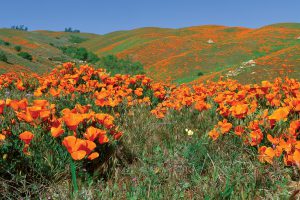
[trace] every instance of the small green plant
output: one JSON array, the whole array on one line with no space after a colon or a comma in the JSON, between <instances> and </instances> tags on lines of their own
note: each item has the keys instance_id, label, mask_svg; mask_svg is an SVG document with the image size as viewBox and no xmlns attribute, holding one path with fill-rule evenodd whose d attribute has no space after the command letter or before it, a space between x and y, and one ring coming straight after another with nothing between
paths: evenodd
<instances>
[{"instance_id":1,"label":"small green plant","mask_svg":"<svg viewBox=\"0 0 300 200\"><path fill-rule=\"evenodd\" d=\"M22 49L22 47L18 45L13 48L18 52L20 52Z\"/></svg>"},{"instance_id":2,"label":"small green plant","mask_svg":"<svg viewBox=\"0 0 300 200\"><path fill-rule=\"evenodd\" d=\"M197 76L203 76L205 74L203 72L199 72L198 71Z\"/></svg>"},{"instance_id":3,"label":"small green plant","mask_svg":"<svg viewBox=\"0 0 300 200\"><path fill-rule=\"evenodd\" d=\"M0 51L0 61L5 62L7 62L7 58L4 52L2 51Z\"/></svg>"},{"instance_id":4,"label":"small green plant","mask_svg":"<svg viewBox=\"0 0 300 200\"><path fill-rule=\"evenodd\" d=\"M10 46L10 43L6 41L0 39L0 45L9 46Z\"/></svg>"},{"instance_id":5,"label":"small green plant","mask_svg":"<svg viewBox=\"0 0 300 200\"><path fill-rule=\"evenodd\" d=\"M25 59L32 61L32 55L28 54L30 53L24 52L19 52L18 55L19 56Z\"/></svg>"}]
</instances>

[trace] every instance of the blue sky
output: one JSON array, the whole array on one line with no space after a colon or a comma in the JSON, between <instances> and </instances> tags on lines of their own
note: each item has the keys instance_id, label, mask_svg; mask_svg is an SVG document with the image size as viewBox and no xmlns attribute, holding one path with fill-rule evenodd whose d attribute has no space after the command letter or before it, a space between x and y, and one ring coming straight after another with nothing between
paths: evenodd
<instances>
[{"instance_id":1,"label":"blue sky","mask_svg":"<svg viewBox=\"0 0 300 200\"><path fill-rule=\"evenodd\" d=\"M151 26L171 28L177 28L200 25L212 24L233 26L258 27L274 23L283 22L300 22L300 0L197 0L112 0L86 0L82 1L76 0L1 0L0 17L0 27L10 27L13 25L25 24L31 30L64 30L65 27L71 27L79 29L83 32L87 32L103 34L114 31L131 29Z\"/></svg>"}]
</instances>

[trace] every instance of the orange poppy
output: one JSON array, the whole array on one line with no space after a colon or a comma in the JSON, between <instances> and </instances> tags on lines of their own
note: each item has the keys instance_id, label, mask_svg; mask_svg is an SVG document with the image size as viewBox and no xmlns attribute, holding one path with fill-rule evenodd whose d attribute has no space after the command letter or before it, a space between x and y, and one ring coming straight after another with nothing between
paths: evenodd
<instances>
[{"instance_id":1,"label":"orange poppy","mask_svg":"<svg viewBox=\"0 0 300 200\"><path fill-rule=\"evenodd\" d=\"M214 129L212 130L207 134L214 140L215 140L219 137L219 133L216 129Z\"/></svg>"},{"instance_id":2,"label":"orange poppy","mask_svg":"<svg viewBox=\"0 0 300 200\"><path fill-rule=\"evenodd\" d=\"M51 134L54 138L58 137L64 133L64 128L63 130L62 125L57 126L59 127L51 127Z\"/></svg>"},{"instance_id":3,"label":"orange poppy","mask_svg":"<svg viewBox=\"0 0 300 200\"><path fill-rule=\"evenodd\" d=\"M232 127L232 124L227 122L227 121L225 118L223 121L219 121L218 124L218 125L220 128L222 134L226 133L230 131Z\"/></svg>"},{"instance_id":4,"label":"orange poppy","mask_svg":"<svg viewBox=\"0 0 300 200\"><path fill-rule=\"evenodd\" d=\"M64 114L63 119L65 123L69 129L75 131L80 123L83 121L82 115L79 114L69 113L65 115Z\"/></svg>"},{"instance_id":5,"label":"orange poppy","mask_svg":"<svg viewBox=\"0 0 300 200\"><path fill-rule=\"evenodd\" d=\"M99 136L97 135L102 135L106 134L106 131L90 126L86 131L86 133L84 135L85 138L91 141L93 141Z\"/></svg>"},{"instance_id":6,"label":"orange poppy","mask_svg":"<svg viewBox=\"0 0 300 200\"><path fill-rule=\"evenodd\" d=\"M94 159L99 157L99 153L98 152L94 152L88 156L89 161L90 160L94 160Z\"/></svg>"},{"instance_id":7,"label":"orange poppy","mask_svg":"<svg viewBox=\"0 0 300 200\"><path fill-rule=\"evenodd\" d=\"M100 144L103 144L109 142L109 139L106 134L102 135L99 135L99 139L98 140Z\"/></svg>"},{"instance_id":8,"label":"orange poppy","mask_svg":"<svg viewBox=\"0 0 300 200\"><path fill-rule=\"evenodd\" d=\"M19 135L19 137L25 144L29 144L34 137L34 136L31 132L27 131L24 132Z\"/></svg>"},{"instance_id":9,"label":"orange poppy","mask_svg":"<svg viewBox=\"0 0 300 200\"><path fill-rule=\"evenodd\" d=\"M275 153L274 149L270 148L272 147L261 146L263 147L259 147L258 152L259 152L259 156L258 157L261 163L262 162L267 162L271 164L273 164L273 159L275 155Z\"/></svg>"}]
</instances>

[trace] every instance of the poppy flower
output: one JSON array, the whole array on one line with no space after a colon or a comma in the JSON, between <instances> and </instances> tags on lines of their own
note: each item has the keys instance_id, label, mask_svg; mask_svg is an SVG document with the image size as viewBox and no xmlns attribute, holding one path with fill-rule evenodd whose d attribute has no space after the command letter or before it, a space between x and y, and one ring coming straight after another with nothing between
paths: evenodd
<instances>
[{"instance_id":1,"label":"poppy flower","mask_svg":"<svg viewBox=\"0 0 300 200\"><path fill-rule=\"evenodd\" d=\"M0 134L0 141L1 141L5 140L6 136L4 134Z\"/></svg>"},{"instance_id":2,"label":"poppy flower","mask_svg":"<svg viewBox=\"0 0 300 200\"><path fill-rule=\"evenodd\" d=\"M34 137L34 136L31 132L27 131L24 132L19 135L19 137L25 144L29 144Z\"/></svg>"},{"instance_id":3,"label":"poppy flower","mask_svg":"<svg viewBox=\"0 0 300 200\"><path fill-rule=\"evenodd\" d=\"M74 136L68 136L66 137L65 137L62 143L67 149L71 156L74 160L80 160L82 159L92 151L96 148L96 144L93 142L92 141L79 139Z\"/></svg>"},{"instance_id":4,"label":"poppy flower","mask_svg":"<svg viewBox=\"0 0 300 200\"><path fill-rule=\"evenodd\" d=\"M241 126L236 126L234 130L235 134L239 136L241 136L244 132L244 128Z\"/></svg>"},{"instance_id":5,"label":"poppy flower","mask_svg":"<svg viewBox=\"0 0 300 200\"><path fill-rule=\"evenodd\" d=\"M226 133L230 131L232 127L232 124L227 122L227 121L225 118L223 121L219 121L218 124L218 125L220 129L222 134Z\"/></svg>"},{"instance_id":6,"label":"poppy flower","mask_svg":"<svg viewBox=\"0 0 300 200\"><path fill-rule=\"evenodd\" d=\"M271 120L274 121L272 120L277 121L283 120L285 121L287 120L287 116L288 116L290 112L290 108L288 107L281 107L283 108L279 108L272 113L273 114L268 117L271 122Z\"/></svg>"},{"instance_id":7,"label":"poppy flower","mask_svg":"<svg viewBox=\"0 0 300 200\"><path fill-rule=\"evenodd\" d=\"M94 141L98 136L99 135L107 134L106 133L106 131L90 126L86 131L86 133L84 135L85 138L91 141Z\"/></svg>"},{"instance_id":8,"label":"poppy flower","mask_svg":"<svg viewBox=\"0 0 300 200\"><path fill-rule=\"evenodd\" d=\"M31 107L27 107L27 110L30 114L33 119L37 119L39 116L42 109L40 106L33 106Z\"/></svg>"},{"instance_id":9,"label":"poppy flower","mask_svg":"<svg viewBox=\"0 0 300 200\"><path fill-rule=\"evenodd\" d=\"M54 138L58 137L64 133L64 128L63 130L62 125L57 126L59 127L51 127L51 134Z\"/></svg>"},{"instance_id":10,"label":"poppy flower","mask_svg":"<svg viewBox=\"0 0 300 200\"><path fill-rule=\"evenodd\" d=\"M70 113L65 115L64 114L63 119L65 123L69 129L74 131L76 130L78 126L83 120L82 116L79 114Z\"/></svg>"},{"instance_id":11,"label":"poppy flower","mask_svg":"<svg viewBox=\"0 0 300 200\"><path fill-rule=\"evenodd\" d=\"M207 134L214 140L215 140L219 137L219 133L216 129L214 129L212 130Z\"/></svg>"},{"instance_id":12,"label":"poppy flower","mask_svg":"<svg viewBox=\"0 0 300 200\"><path fill-rule=\"evenodd\" d=\"M95 152L91 153L88 157L89 160L93 160L99 157L99 153L98 152Z\"/></svg>"},{"instance_id":13,"label":"poppy flower","mask_svg":"<svg viewBox=\"0 0 300 200\"><path fill-rule=\"evenodd\" d=\"M99 139L98 140L100 144L108 143L109 141L109 139L106 134L102 135L99 135Z\"/></svg>"}]
</instances>

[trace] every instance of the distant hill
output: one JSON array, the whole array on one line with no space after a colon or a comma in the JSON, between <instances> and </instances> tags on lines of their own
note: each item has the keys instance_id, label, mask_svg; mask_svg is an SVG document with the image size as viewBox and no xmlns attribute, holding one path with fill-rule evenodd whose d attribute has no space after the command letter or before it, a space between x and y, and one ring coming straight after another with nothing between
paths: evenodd
<instances>
[{"instance_id":1,"label":"distant hill","mask_svg":"<svg viewBox=\"0 0 300 200\"><path fill-rule=\"evenodd\" d=\"M20 69L27 69L39 72L44 72L50 69L53 65L61 60L73 60L62 53L58 46L64 46L73 45L79 47L83 47L95 53L99 56L114 54L120 57L129 57L135 61L139 61L144 64L147 74L158 80L164 80L168 79L173 80L179 83L216 77L221 75L235 78L244 81L257 81L270 78L288 73L293 77L300 77L300 23L280 23L253 29L241 27L235 27L217 26L213 25L189 27L177 29L171 29L151 27L137 29L126 31L118 31L103 35L41 31L27 32L5 29L0 29L0 39L7 40L14 45L19 45L24 46L24 49L32 54L34 58L32 62L19 57L12 47L0 45L0 50L5 51L8 55L8 62L11 64L0 62L1 68L6 70L11 68ZM85 40L77 44L70 42L72 35L83 38Z\"/></svg>"}]
</instances>

